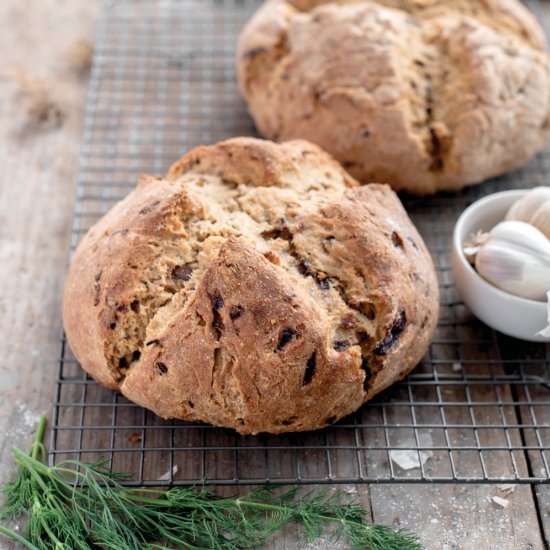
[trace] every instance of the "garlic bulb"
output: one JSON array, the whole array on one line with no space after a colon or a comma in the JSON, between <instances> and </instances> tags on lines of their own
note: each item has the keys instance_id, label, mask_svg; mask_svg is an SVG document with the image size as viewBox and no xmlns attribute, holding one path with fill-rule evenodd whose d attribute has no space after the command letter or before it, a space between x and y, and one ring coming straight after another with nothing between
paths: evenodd
<instances>
[{"instance_id":1,"label":"garlic bulb","mask_svg":"<svg viewBox=\"0 0 550 550\"><path fill-rule=\"evenodd\" d=\"M536 228L529 224L519 221L505 221L500 223L484 236L475 257L475 266L479 274L494 285L514 295L534 300L544 300L550 288L550 240Z\"/></svg>"},{"instance_id":2,"label":"garlic bulb","mask_svg":"<svg viewBox=\"0 0 550 550\"><path fill-rule=\"evenodd\" d=\"M540 230L548 238L550 238L550 186L542 186L533 189L523 197L515 202L509 210L506 216L506 220L514 220L527 222Z\"/></svg>"}]
</instances>

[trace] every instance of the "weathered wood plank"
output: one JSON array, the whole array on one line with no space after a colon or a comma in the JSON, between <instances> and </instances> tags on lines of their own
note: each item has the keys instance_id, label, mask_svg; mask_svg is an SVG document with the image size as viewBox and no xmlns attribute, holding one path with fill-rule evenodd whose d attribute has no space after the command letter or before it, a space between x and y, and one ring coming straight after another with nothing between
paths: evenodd
<instances>
[{"instance_id":1,"label":"weathered wood plank","mask_svg":"<svg viewBox=\"0 0 550 550\"><path fill-rule=\"evenodd\" d=\"M542 542L536 516L533 511L533 503L530 486L517 486L514 492L504 498L510 501L509 508L503 508L491 501L493 496L504 496L497 486L489 485L407 485L371 486L372 509L374 521L381 522L411 529L419 533L426 550L537 550L545 548Z\"/></svg>"},{"instance_id":2,"label":"weathered wood plank","mask_svg":"<svg viewBox=\"0 0 550 550\"><path fill-rule=\"evenodd\" d=\"M0 51L2 55L0 74L0 161L2 172L0 179L0 279L2 286L0 297L0 329L4 349L0 363L0 484L13 473L10 448L13 444L24 448L28 445L40 414L50 413L55 381L61 324L60 315L60 299L66 264L81 136L90 52L99 0L68 0L54 10L51 3L12 0L0 3ZM2 538L0 546L7 549L12 547Z\"/></svg>"},{"instance_id":3,"label":"weathered wood plank","mask_svg":"<svg viewBox=\"0 0 550 550\"><path fill-rule=\"evenodd\" d=\"M505 550L543 548L537 517L536 503L530 487L518 486L509 496L497 485L464 484L438 485L416 484L412 485L370 486L371 504L374 521L387 523L415 530L421 537L427 549L472 549L477 548ZM511 389L506 385L480 384L469 388L459 385L448 385L443 382L436 389L439 399L429 395L434 389L427 389L426 401L441 401L445 404L437 410L417 408L417 421L441 425L442 429L419 430L418 435L429 433L435 445L445 446L449 442L455 447L493 447L521 446L519 430L504 426L518 424L514 406L487 406L467 407L453 405L458 402L488 403L512 401ZM510 476L515 468L520 476L528 474L524 453L495 450L469 451L435 451L434 456L427 460L424 469L428 476L449 476L450 457L457 476ZM462 347L463 359L480 361L463 367L465 374L497 374L502 369L487 363L488 358L497 354L496 344L490 344L484 351L473 346ZM495 496L509 500L508 507L504 508L492 500ZM422 404L422 392L415 392L415 400ZM485 332L482 326L478 326L477 338ZM444 430L444 424L462 426ZM451 358L456 357L456 351L446 350ZM446 351L440 348L438 358L444 357ZM393 412L392 423L400 422ZM407 475L396 466L398 475ZM475 427L493 425L494 429ZM411 422L404 416L403 423Z\"/></svg>"},{"instance_id":4,"label":"weathered wood plank","mask_svg":"<svg viewBox=\"0 0 550 550\"><path fill-rule=\"evenodd\" d=\"M528 345L526 354L524 345L518 348L518 342L512 338L500 337L501 348L508 358L517 359L516 373L520 381L514 386L515 398L520 404L518 408L518 419L524 427L523 432L525 446L529 447L528 456L532 476L537 478L550 479L550 454L547 450L550 445L550 411L547 403L550 399L550 386L548 382L550 375L550 348L537 344ZM534 495L537 503L543 538L548 548L550 540L550 487L546 485L535 486ZM529 361L521 361L527 356Z\"/></svg>"}]
</instances>

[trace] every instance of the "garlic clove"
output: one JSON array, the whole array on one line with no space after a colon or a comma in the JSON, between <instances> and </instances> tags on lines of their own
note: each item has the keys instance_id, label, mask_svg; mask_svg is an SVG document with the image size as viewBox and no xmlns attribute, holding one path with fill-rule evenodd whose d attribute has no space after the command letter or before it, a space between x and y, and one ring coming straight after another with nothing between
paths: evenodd
<instances>
[{"instance_id":1,"label":"garlic clove","mask_svg":"<svg viewBox=\"0 0 550 550\"><path fill-rule=\"evenodd\" d=\"M540 261L535 255L518 247L505 242L491 239L480 250L476 257L475 265L479 274L495 286L514 295L534 300L543 300L550 284L550 265Z\"/></svg>"},{"instance_id":2,"label":"garlic clove","mask_svg":"<svg viewBox=\"0 0 550 550\"><path fill-rule=\"evenodd\" d=\"M540 230L546 237L550 239L550 201L549 201L542 204L531 218L530 224Z\"/></svg>"},{"instance_id":3,"label":"garlic clove","mask_svg":"<svg viewBox=\"0 0 550 550\"><path fill-rule=\"evenodd\" d=\"M527 223L519 221L505 221L499 223L490 231L486 242L493 240L499 240L537 256L541 262L550 265L550 240L539 230L533 226Z\"/></svg>"},{"instance_id":4,"label":"garlic clove","mask_svg":"<svg viewBox=\"0 0 550 550\"><path fill-rule=\"evenodd\" d=\"M550 238L550 186L542 186L533 189L520 199L515 202L506 214L506 220L514 220L526 222L536 227L543 232L546 237Z\"/></svg>"},{"instance_id":5,"label":"garlic clove","mask_svg":"<svg viewBox=\"0 0 550 550\"><path fill-rule=\"evenodd\" d=\"M475 258L475 267L479 274L495 286L515 295L534 300L543 300L550 287L550 241L536 228L524 222L514 221L503 221L496 226L485 236L485 241L480 245Z\"/></svg>"}]
</instances>

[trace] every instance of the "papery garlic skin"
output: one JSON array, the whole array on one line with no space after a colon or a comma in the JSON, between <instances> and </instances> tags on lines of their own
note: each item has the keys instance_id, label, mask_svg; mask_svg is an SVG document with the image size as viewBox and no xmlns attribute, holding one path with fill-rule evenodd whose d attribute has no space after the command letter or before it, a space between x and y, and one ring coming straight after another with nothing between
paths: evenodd
<instances>
[{"instance_id":1,"label":"papery garlic skin","mask_svg":"<svg viewBox=\"0 0 550 550\"><path fill-rule=\"evenodd\" d=\"M520 199L515 202L506 214L506 220L511 220L522 221L531 224L542 232L546 237L550 239L550 186L542 186L533 189Z\"/></svg>"},{"instance_id":2,"label":"papery garlic skin","mask_svg":"<svg viewBox=\"0 0 550 550\"><path fill-rule=\"evenodd\" d=\"M479 274L495 286L509 293L532 300L544 300L550 288L550 240L543 235L540 231L531 225L524 222L514 221L506 221L500 223L489 232L486 242L480 247L475 260L475 266Z\"/></svg>"}]
</instances>

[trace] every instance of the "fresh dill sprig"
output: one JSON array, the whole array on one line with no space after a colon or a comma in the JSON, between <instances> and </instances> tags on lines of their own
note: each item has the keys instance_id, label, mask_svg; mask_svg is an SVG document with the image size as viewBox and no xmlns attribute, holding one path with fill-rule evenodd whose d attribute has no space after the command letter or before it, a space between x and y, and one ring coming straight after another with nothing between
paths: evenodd
<instances>
[{"instance_id":1,"label":"fresh dill sprig","mask_svg":"<svg viewBox=\"0 0 550 550\"><path fill-rule=\"evenodd\" d=\"M372 525L367 522L365 510L360 505L345 503L341 492L318 491L302 495L297 488L287 489L260 488L244 496L221 498L206 486L195 488L172 488L168 490L124 487L122 483L127 475L110 472L105 460L90 464L71 460L49 467L45 464L46 451L42 442L46 425L44 416L40 421L30 455L14 448L14 459L18 467L16 479L4 487L5 502L0 508L0 519L26 518L27 524L25 536L0 525L0 533L31 550L92 550L96 548L111 550L167 550L171 548L232 550L258 548L273 534L292 521L302 525L306 540L311 541L321 536L329 524L331 540L343 538L352 550L422 550L416 534L382 525Z\"/></svg>"}]
</instances>

